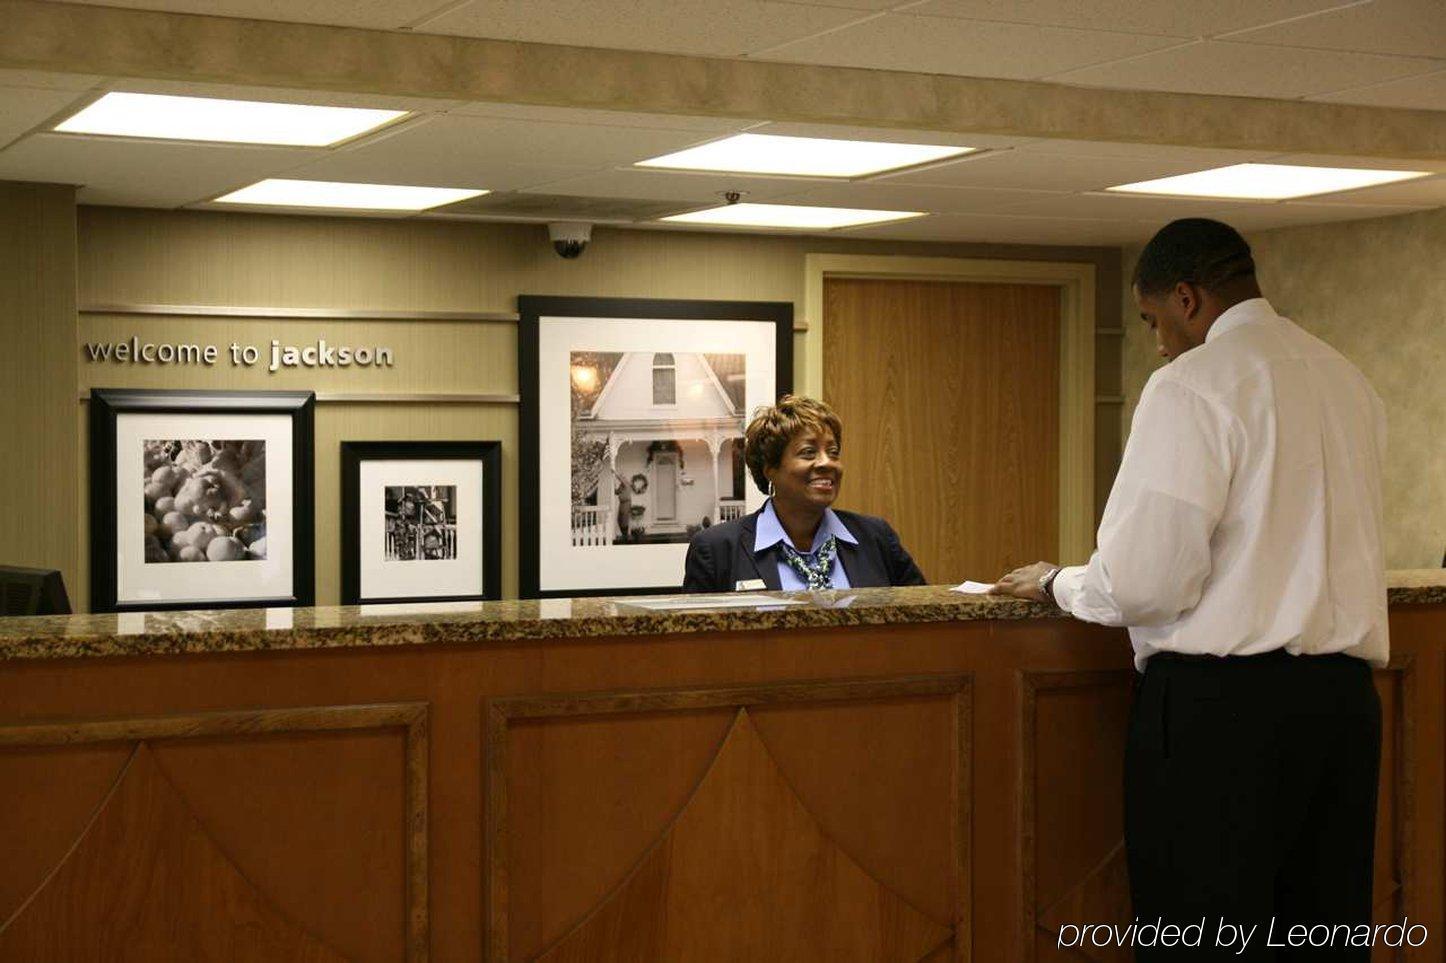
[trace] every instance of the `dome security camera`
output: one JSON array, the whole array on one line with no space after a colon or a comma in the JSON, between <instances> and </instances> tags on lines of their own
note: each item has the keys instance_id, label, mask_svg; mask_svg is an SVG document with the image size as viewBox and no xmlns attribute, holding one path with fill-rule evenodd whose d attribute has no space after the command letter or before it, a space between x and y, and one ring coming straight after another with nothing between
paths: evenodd
<instances>
[{"instance_id":1,"label":"dome security camera","mask_svg":"<svg viewBox=\"0 0 1446 963\"><path fill-rule=\"evenodd\" d=\"M564 259L574 259L580 256L589 243L592 224L584 222L554 222L548 224L548 232L555 252Z\"/></svg>"}]
</instances>

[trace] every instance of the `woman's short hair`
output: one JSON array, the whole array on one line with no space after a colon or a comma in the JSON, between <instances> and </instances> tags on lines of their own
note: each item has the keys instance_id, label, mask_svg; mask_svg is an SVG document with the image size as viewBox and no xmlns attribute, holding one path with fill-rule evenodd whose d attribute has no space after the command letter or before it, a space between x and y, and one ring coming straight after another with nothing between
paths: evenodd
<instances>
[{"instance_id":1,"label":"woman's short hair","mask_svg":"<svg viewBox=\"0 0 1446 963\"><path fill-rule=\"evenodd\" d=\"M778 467L790 441L803 431L810 430L821 435L825 429L831 432L837 444L842 445L842 423L834 410L822 401L792 394L783 396L775 405L757 409L745 432L745 461L750 474L758 488L766 494L769 484L764 469Z\"/></svg>"}]
</instances>

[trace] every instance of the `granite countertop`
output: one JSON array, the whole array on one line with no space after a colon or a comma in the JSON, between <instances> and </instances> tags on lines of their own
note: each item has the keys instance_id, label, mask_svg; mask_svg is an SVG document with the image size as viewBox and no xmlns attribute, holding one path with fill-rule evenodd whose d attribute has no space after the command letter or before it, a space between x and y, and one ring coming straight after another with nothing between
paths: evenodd
<instances>
[{"instance_id":1,"label":"granite countertop","mask_svg":"<svg viewBox=\"0 0 1446 963\"><path fill-rule=\"evenodd\" d=\"M900 588L853 589L816 593L750 593L760 604L746 608L649 610L644 599L623 597L329 607L217 610L0 618L0 660L284 650L431 644L468 644L526 640L905 623L1064 617L1052 606L1007 598L959 594L942 585ZM1392 605L1446 603L1446 570L1432 569L1389 573L1389 598Z\"/></svg>"},{"instance_id":2,"label":"granite countertop","mask_svg":"<svg viewBox=\"0 0 1446 963\"><path fill-rule=\"evenodd\" d=\"M7 659L198 653L427 644L462 644L527 640L784 628L1047 617L1060 614L1050 606L1013 599L955 593L946 586L858 589L813 593L748 593L759 605L747 608L654 610L643 607L650 600L672 604L677 597L630 597L458 602L104 614L0 619L0 660Z\"/></svg>"},{"instance_id":3,"label":"granite countertop","mask_svg":"<svg viewBox=\"0 0 1446 963\"><path fill-rule=\"evenodd\" d=\"M1446 568L1431 568L1427 569L1399 570L1387 572L1388 596L1390 604L1436 604L1446 603Z\"/></svg>"}]
</instances>

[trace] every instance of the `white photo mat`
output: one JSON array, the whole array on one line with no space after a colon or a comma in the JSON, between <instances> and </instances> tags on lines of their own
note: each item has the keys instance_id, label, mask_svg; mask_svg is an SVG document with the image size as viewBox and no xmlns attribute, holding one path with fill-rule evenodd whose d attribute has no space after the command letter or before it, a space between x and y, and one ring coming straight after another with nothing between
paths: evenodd
<instances>
[{"instance_id":1,"label":"white photo mat","mask_svg":"<svg viewBox=\"0 0 1446 963\"><path fill-rule=\"evenodd\" d=\"M683 577L686 543L572 546L570 362L572 352L684 352L746 355L743 423L754 409L776 401L776 324L765 321L703 320L556 317L543 315L538 324L539 584L540 591L585 591L681 585ZM760 509L766 497L749 481L746 485L745 512Z\"/></svg>"},{"instance_id":2,"label":"white photo mat","mask_svg":"<svg viewBox=\"0 0 1446 963\"><path fill-rule=\"evenodd\" d=\"M92 519L90 523L116 525L116 603L202 603L284 598L294 595L294 565L293 418L286 414L119 413L116 418L116 500L113 519ZM145 560L144 441L159 439L205 439L262 440L265 444L267 558L231 562L148 564Z\"/></svg>"},{"instance_id":3,"label":"white photo mat","mask_svg":"<svg viewBox=\"0 0 1446 963\"><path fill-rule=\"evenodd\" d=\"M483 563L484 539L482 506L484 489L483 462L463 459L365 459L359 465L359 502L360 596L363 601L369 598L414 598L481 594L484 576ZM452 559L413 560L385 560L384 491L389 486L456 486L457 557Z\"/></svg>"}]
</instances>

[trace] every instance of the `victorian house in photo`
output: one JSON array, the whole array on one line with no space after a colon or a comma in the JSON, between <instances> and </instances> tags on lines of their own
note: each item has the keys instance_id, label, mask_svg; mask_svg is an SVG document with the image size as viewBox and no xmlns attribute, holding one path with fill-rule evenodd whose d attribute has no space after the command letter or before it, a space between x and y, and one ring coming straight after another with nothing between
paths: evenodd
<instances>
[{"instance_id":1,"label":"victorian house in photo","mask_svg":"<svg viewBox=\"0 0 1446 963\"><path fill-rule=\"evenodd\" d=\"M685 542L700 528L741 516L744 510L743 430L744 420L744 355L662 352L574 353L571 374L574 398L572 542L576 545L646 542Z\"/></svg>"}]
</instances>

